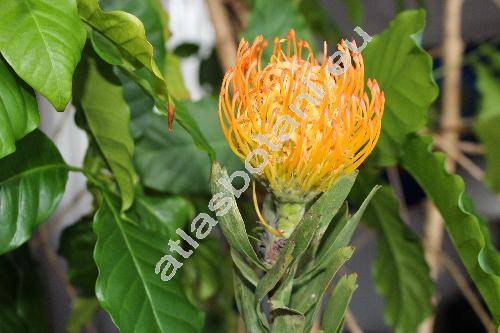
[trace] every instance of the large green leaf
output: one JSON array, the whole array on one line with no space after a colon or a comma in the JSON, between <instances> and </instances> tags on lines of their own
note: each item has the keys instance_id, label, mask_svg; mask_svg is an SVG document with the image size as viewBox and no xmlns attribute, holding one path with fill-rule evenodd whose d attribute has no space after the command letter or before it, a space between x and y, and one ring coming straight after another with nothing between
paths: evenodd
<instances>
[{"instance_id":1,"label":"large green leaf","mask_svg":"<svg viewBox=\"0 0 500 333\"><path fill-rule=\"evenodd\" d=\"M49 100L57 110L63 111L71 97L73 72L80 59L80 55L85 41L85 31L78 16L76 7L75 0L1 0L0 5L0 12L2 16L0 23L0 51L8 62L20 77Z\"/></svg>"},{"instance_id":2,"label":"large green leaf","mask_svg":"<svg viewBox=\"0 0 500 333\"><path fill-rule=\"evenodd\" d=\"M37 109L37 104L33 90L24 84L9 67L5 61L0 55L0 158L15 151L15 142L36 128L39 122L39 115Z\"/></svg>"},{"instance_id":3,"label":"large green leaf","mask_svg":"<svg viewBox=\"0 0 500 333\"><path fill-rule=\"evenodd\" d=\"M134 161L138 171L145 185L154 189L174 193L210 193L209 181L210 173L210 161L206 154L198 148L194 140L176 123L173 127L173 133L167 132L166 119L154 114L150 114L144 117L151 119L148 122L149 126L137 144ZM178 112L182 107L195 119L210 144L217 152L217 160L223 164L231 171L243 166L230 149L220 127L217 115L217 103L214 98L208 97L198 102L189 102L179 103Z\"/></svg>"},{"instance_id":4,"label":"large green leaf","mask_svg":"<svg viewBox=\"0 0 500 333\"><path fill-rule=\"evenodd\" d=\"M416 136L411 137L405 146L405 153L402 158L402 164L433 201L443 218L452 241L468 272L487 304L497 324L500 324L500 276L489 273L482 269L478 258L482 250L486 249L487 241L479 219L469 210L465 199L464 188L464 183L460 176L451 174L446 171L444 165L445 156L441 153L431 153L431 138L423 138Z\"/></svg>"},{"instance_id":5,"label":"large green leaf","mask_svg":"<svg viewBox=\"0 0 500 333\"><path fill-rule=\"evenodd\" d=\"M427 112L430 105L437 97L438 89L432 77L432 59L420 46L420 37L425 25L425 10L414 10L404 12L398 15L386 30L372 40L363 52L363 57L365 61L365 77L376 79L385 95L385 108L382 123L382 133L373 156L379 165L391 165L397 163L397 158L402 152L402 147L408 134L416 131L423 127L427 120Z\"/></svg>"},{"instance_id":6,"label":"large green leaf","mask_svg":"<svg viewBox=\"0 0 500 333\"><path fill-rule=\"evenodd\" d=\"M77 86L75 86L75 103L83 113L89 129L107 163L112 171L119 188L122 200L122 210L128 209L132 203L134 194L134 185L137 177L132 162L132 158L134 146L129 128L130 116L128 107L123 98L122 88L119 81L113 72L111 67L99 59L92 56L88 56L80 65L76 77Z\"/></svg>"},{"instance_id":7,"label":"large green leaf","mask_svg":"<svg viewBox=\"0 0 500 333\"><path fill-rule=\"evenodd\" d=\"M146 37L144 27L141 21L131 14L120 11L105 12L100 9L97 0L79 0L79 13L83 20L93 29L92 40L95 51L106 61L111 64L120 66L128 77L136 82L145 92L151 96L158 110L164 115L170 114L167 106L176 101L169 97L166 81L164 77L153 58L153 49ZM175 103L175 119L192 137L197 146L208 153L211 160L215 160L215 152L205 138L196 122L184 108ZM148 104L148 99L140 98Z\"/></svg>"},{"instance_id":8,"label":"large green leaf","mask_svg":"<svg viewBox=\"0 0 500 333\"><path fill-rule=\"evenodd\" d=\"M27 135L17 143L17 151L0 160L0 231L0 253L4 253L17 247L29 239L34 229L48 218L56 208L63 195L68 175L68 169L57 149L53 144L42 132L37 130Z\"/></svg>"},{"instance_id":9,"label":"large green leaf","mask_svg":"<svg viewBox=\"0 0 500 333\"><path fill-rule=\"evenodd\" d=\"M68 272L69 280L74 287L78 288L82 295L88 297L94 295L95 283L98 273L93 257L93 251L96 241L96 237L92 230L91 217L85 217L74 224L64 229L61 235L58 252L66 259L68 266Z\"/></svg>"},{"instance_id":10,"label":"large green leaf","mask_svg":"<svg viewBox=\"0 0 500 333\"><path fill-rule=\"evenodd\" d=\"M383 186L379 194L375 197L367 210L363 220L372 228L376 230L377 236L377 255L373 271L376 289L381 294L385 301L384 314L385 319L396 332L408 333L416 332L419 325L432 311L431 300L434 290L434 286L429 274L429 268L425 260L424 253L417 237L404 223L399 215L399 203L389 186ZM371 187L379 179L370 177L366 173L362 173L358 184L359 190L364 196Z\"/></svg>"},{"instance_id":11,"label":"large green leaf","mask_svg":"<svg viewBox=\"0 0 500 333\"><path fill-rule=\"evenodd\" d=\"M481 101L480 112L475 127L475 131L485 146L486 168L486 181L491 188L496 192L500 192L500 130L500 97L499 93L500 89L500 80L495 78L484 66L477 66L478 81L477 79L478 88L481 94Z\"/></svg>"},{"instance_id":12,"label":"large green leaf","mask_svg":"<svg viewBox=\"0 0 500 333\"><path fill-rule=\"evenodd\" d=\"M120 212L117 200L112 194L104 193L103 203L94 219L94 230L97 236L97 242L94 254L94 258L99 269L99 274L96 286L96 294L102 307L110 313L111 317L121 332L170 332L174 333L199 332L203 324L203 314L189 303L183 291L180 281L181 274L177 271L177 276L167 282L163 282L155 272L156 261L163 256L169 238L177 238L176 235L165 236L170 232L166 229L162 234L156 231L149 230L147 226L153 224L164 225L169 222L156 214L147 213L142 216L145 220L137 220L132 216L125 221ZM140 213L140 208L134 206L130 211Z\"/></svg>"}]
</instances>

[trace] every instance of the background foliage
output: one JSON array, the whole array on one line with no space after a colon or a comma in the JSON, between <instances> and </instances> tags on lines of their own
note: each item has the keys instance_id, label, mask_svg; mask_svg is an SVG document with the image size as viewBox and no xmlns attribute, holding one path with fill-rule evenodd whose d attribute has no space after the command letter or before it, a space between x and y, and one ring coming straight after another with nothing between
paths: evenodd
<instances>
[{"instance_id":1,"label":"background foliage","mask_svg":"<svg viewBox=\"0 0 500 333\"><path fill-rule=\"evenodd\" d=\"M241 224L232 225L221 219L221 229L235 236L225 241L218 232L206 239L174 279L166 284L153 272L157 260L164 255L168 239L179 239L174 230L185 227L197 212L204 211L209 198L211 161L217 161L230 171L242 166L228 147L217 122L217 96L211 94L192 102L182 80L179 57L197 51L197 45L171 50L164 48L169 37L168 16L158 0L1 0L0 5L0 225L0 302L0 332L48 332L50 327L44 310L47 299L32 253L44 239L44 224L54 212L64 194L69 172L83 173L93 197L93 210L65 230L60 237L58 254L67 262L67 276L73 312L66 326L69 332L78 332L92 323L94 312L104 308L121 332L235 332L238 328L236 309L252 312L246 274L240 266L233 277L230 258L246 253L260 265L251 238L241 240L242 234L254 234L254 214L247 194L238 203L243 213ZM429 110L435 108L439 90L434 78L432 57L421 46L421 34L425 28L426 10L404 10L404 2L396 1L400 13L363 50L366 68L365 76L377 79L386 97L382 134L374 154L362 168L348 202L367 211L361 222L376 234L377 254L373 266L374 286L384 301L384 319L395 332L413 333L434 311L432 300L435 288L419 234L407 224L401 210L406 204L387 177L389 169L408 173L442 214L448 234L472 283L478 290L496 326L500 323L500 258L487 222L476 213L460 176L446 171L443 154L433 152L432 137L422 136L437 126ZM246 22L234 30L249 40L262 33L267 38L283 35L292 27L300 37L313 41L326 39L333 46L342 36L338 26L325 14L317 0L288 1L252 0L243 4L248 16ZM473 123L475 138L483 144L486 163L485 185L498 194L500 190L500 94L500 52L486 43L468 60L475 72L480 100ZM70 101L77 109L75 121L88 137L89 145L83 166L68 166L51 140L37 128L40 122L36 93L47 99L57 111L64 111ZM325 307L314 306L299 298L290 300L308 316L322 312L324 332L341 332L348 302L357 287L355 274L344 275L336 284ZM214 92L218 92L222 68L213 54L199 73ZM360 1L344 0L351 22L362 25L365 11ZM383 185L367 207L361 204L375 184ZM257 285L257 298L273 288L277 280ZM341 253L347 261L353 251L345 245L329 249ZM309 285L321 295L327 290L319 278ZM175 121L169 133L169 105L175 106ZM280 279L284 272L275 271L272 279ZM227 241L236 251L228 251ZM358 222L354 221L349 238Z\"/></svg>"}]
</instances>

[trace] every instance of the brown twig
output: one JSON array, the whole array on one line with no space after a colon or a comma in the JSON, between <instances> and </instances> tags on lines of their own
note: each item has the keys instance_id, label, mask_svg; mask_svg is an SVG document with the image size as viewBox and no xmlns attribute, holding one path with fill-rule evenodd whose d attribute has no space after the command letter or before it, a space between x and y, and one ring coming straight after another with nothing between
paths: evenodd
<instances>
[{"instance_id":1,"label":"brown twig","mask_svg":"<svg viewBox=\"0 0 500 333\"><path fill-rule=\"evenodd\" d=\"M348 329L351 333L363 333L363 331L355 319L355 318L349 308L346 312L345 317L345 323Z\"/></svg>"},{"instance_id":2,"label":"brown twig","mask_svg":"<svg viewBox=\"0 0 500 333\"><path fill-rule=\"evenodd\" d=\"M450 144L445 141L444 139L439 136L435 135L434 140L437 146L445 152L453 161L457 163L473 177L481 182L484 178L485 172L470 159L466 156L459 150L452 148ZM456 146L459 146L458 142Z\"/></svg>"},{"instance_id":3,"label":"brown twig","mask_svg":"<svg viewBox=\"0 0 500 333\"><path fill-rule=\"evenodd\" d=\"M486 152L485 151L484 145L475 143L473 142L465 141L461 141L458 143L458 147L462 152L470 154L478 155L482 155Z\"/></svg>"},{"instance_id":4,"label":"brown twig","mask_svg":"<svg viewBox=\"0 0 500 333\"><path fill-rule=\"evenodd\" d=\"M236 52L237 52L235 40L228 14L223 4L222 0L206 0L216 35L216 49L218 57L225 72L236 63Z\"/></svg>"},{"instance_id":5,"label":"brown twig","mask_svg":"<svg viewBox=\"0 0 500 333\"><path fill-rule=\"evenodd\" d=\"M495 333L495 327L490 317L478 298L469 285L467 281L462 274L459 268L453 261L453 260L443 253L437 255L441 264L446 268L450 275L456 283L458 287L471 306L473 310L476 314L486 329L488 333Z\"/></svg>"},{"instance_id":6,"label":"brown twig","mask_svg":"<svg viewBox=\"0 0 500 333\"><path fill-rule=\"evenodd\" d=\"M446 129L455 128L461 128L462 124L460 112L461 76L461 67L463 56L463 44L461 38L461 21L463 0L447 0L445 3L444 14L443 41L442 48L444 71L443 94L443 106L441 122L441 127ZM441 216L435 207L429 199L426 206L426 221L424 227L424 244L426 252L426 257L431 269L431 276L436 280L439 273L439 262L435 256L435 251L438 251L441 247L444 230L443 222ZM442 138L445 146L449 148L448 153L455 156L460 152L457 146L459 135L457 131L447 131L442 132ZM419 329L419 333L431 333L433 330L433 324L434 318L430 317ZM454 172L456 168L455 159L448 158L446 162L447 167L450 172Z\"/></svg>"},{"instance_id":7,"label":"brown twig","mask_svg":"<svg viewBox=\"0 0 500 333\"><path fill-rule=\"evenodd\" d=\"M399 209L400 215L403 220L407 226L410 222L410 219L407 207L403 189L401 181L397 167L387 167L387 173L390 185L395 193L400 202Z\"/></svg>"},{"instance_id":8,"label":"brown twig","mask_svg":"<svg viewBox=\"0 0 500 333\"><path fill-rule=\"evenodd\" d=\"M67 276L64 269L60 263L58 258L54 251L49 243L46 227L47 227L46 223L39 228L38 236L38 243L35 245L40 247L49 265L56 275L62 284L65 291L69 298L72 303L77 296L76 289L68 282ZM87 332L92 333L97 333L98 331L95 327L92 322L88 322L84 324Z\"/></svg>"}]
</instances>

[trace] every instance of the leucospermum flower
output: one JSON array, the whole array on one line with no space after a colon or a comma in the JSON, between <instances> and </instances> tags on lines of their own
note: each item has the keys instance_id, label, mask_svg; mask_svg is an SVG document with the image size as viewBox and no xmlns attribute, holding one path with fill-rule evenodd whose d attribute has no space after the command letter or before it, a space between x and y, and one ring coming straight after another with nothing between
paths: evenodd
<instances>
[{"instance_id":1,"label":"leucospermum flower","mask_svg":"<svg viewBox=\"0 0 500 333\"><path fill-rule=\"evenodd\" d=\"M276 201L283 203L305 203L326 190L340 177L356 170L372 151L379 137L384 106L384 95L375 80L368 79L366 84L370 92L365 91L364 70L362 54L348 50L345 42L341 42L337 47L346 56L342 64L333 63L327 56L327 46L325 42L321 61L316 58L309 44L302 40L296 40L294 31L290 30L285 40L275 38L273 52L267 64L262 63L262 55L267 43L260 35L250 44L244 40L240 42L235 66L226 71L219 98L219 116L222 129L231 148L238 157L245 161L248 168L261 171L253 175L272 192Z\"/></svg>"}]
</instances>

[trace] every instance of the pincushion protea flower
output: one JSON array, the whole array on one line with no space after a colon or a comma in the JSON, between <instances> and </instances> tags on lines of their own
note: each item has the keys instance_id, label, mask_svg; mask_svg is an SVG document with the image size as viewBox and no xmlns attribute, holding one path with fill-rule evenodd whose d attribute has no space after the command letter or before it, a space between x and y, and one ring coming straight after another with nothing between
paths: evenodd
<instances>
[{"instance_id":1,"label":"pincushion protea flower","mask_svg":"<svg viewBox=\"0 0 500 333\"><path fill-rule=\"evenodd\" d=\"M275 38L273 52L267 65L262 63L262 55L267 43L261 36L257 37L251 46L244 39L240 42L235 66L227 71L224 77L219 100L219 116L222 129L234 153L252 167L263 166L262 171L254 176L271 191L279 205L278 209L301 210L295 214L300 215L304 204L327 189L340 177L356 170L372 151L379 137L384 106L384 95L375 80L368 79L367 84L370 93L365 92L363 59L360 53L350 51L342 41L337 48L346 56L341 67L327 58L327 46L325 41L321 62L316 57L307 41L296 40L294 31L290 29L285 40ZM254 154L257 149L260 153Z\"/></svg>"}]
</instances>

